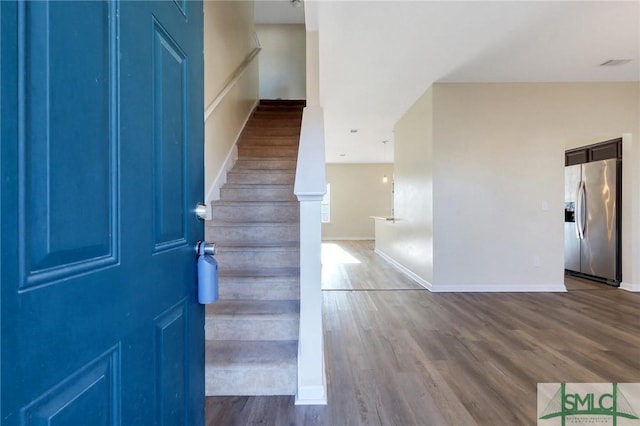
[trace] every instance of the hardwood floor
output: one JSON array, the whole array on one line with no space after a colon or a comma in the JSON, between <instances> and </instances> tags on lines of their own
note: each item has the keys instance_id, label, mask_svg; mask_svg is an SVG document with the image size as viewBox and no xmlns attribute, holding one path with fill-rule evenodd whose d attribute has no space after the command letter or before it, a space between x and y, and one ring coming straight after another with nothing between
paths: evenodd
<instances>
[{"instance_id":1,"label":"hardwood floor","mask_svg":"<svg viewBox=\"0 0 640 426\"><path fill-rule=\"evenodd\" d=\"M399 272L391 265L380 258L374 251L374 241L327 241L322 243L322 290L402 290L406 289L415 290L424 288Z\"/></svg>"},{"instance_id":2,"label":"hardwood floor","mask_svg":"<svg viewBox=\"0 0 640 426\"><path fill-rule=\"evenodd\" d=\"M393 270L386 270L383 260L375 256L358 257L357 252L370 250L365 243L348 243L338 245L361 261L359 267L367 270L368 290L351 278L348 283L339 273L340 285L351 286L347 291L324 291L324 320L329 402L327 406L294 406L293 397L207 397L207 425L531 425L536 424L536 383L541 382L640 382L640 295L609 287L575 286L567 293L431 293L425 290L379 291L394 287L405 288L404 277ZM385 269L381 279L373 270Z\"/></svg>"}]
</instances>

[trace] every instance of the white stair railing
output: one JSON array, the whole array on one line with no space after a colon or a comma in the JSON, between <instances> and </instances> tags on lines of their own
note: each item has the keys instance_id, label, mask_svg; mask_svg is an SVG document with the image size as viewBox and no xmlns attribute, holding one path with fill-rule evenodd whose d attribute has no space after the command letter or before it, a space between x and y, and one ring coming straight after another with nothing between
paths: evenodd
<instances>
[{"instance_id":1,"label":"white stair railing","mask_svg":"<svg viewBox=\"0 0 640 426\"><path fill-rule=\"evenodd\" d=\"M327 404L326 378L325 371L322 314L323 297L321 287L321 202L326 190L324 123L322 107L311 106L304 109L302 123L294 191L300 203L300 323L298 357L298 386L295 404L300 405Z\"/></svg>"},{"instance_id":2,"label":"white stair railing","mask_svg":"<svg viewBox=\"0 0 640 426\"><path fill-rule=\"evenodd\" d=\"M224 85L222 89L205 110L204 117L205 123L213 112L240 79L256 57L261 51L261 47L257 47L252 50L238 67L234 71Z\"/></svg>"}]
</instances>

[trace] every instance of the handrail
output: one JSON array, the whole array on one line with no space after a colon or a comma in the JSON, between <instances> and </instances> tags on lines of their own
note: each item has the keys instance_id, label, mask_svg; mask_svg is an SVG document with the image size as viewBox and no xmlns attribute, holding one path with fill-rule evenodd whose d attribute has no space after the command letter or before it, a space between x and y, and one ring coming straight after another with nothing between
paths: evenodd
<instances>
[{"instance_id":1,"label":"handrail","mask_svg":"<svg viewBox=\"0 0 640 426\"><path fill-rule=\"evenodd\" d=\"M375 220L390 221L394 223L395 223L396 218L394 217L390 217L372 216L368 216L371 218Z\"/></svg>"},{"instance_id":2,"label":"handrail","mask_svg":"<svg viewBox=\"0 0 640 426\"><path fill-rule=\"evenodd\" d=\"M213 112L222 101L227 94L239 80L254 59L262 49L259 47L255 47L233 73L223 88L205 110L204 117L205 122L210 117Z\"/></svg>"},{"instance_id":3,"label":"handrail","mask_svg":"<svg viewBox=\"0 0 640 426\"><path fill-rule=\"evenodd\" d=\"M323 111L321 107L306 107L303 111L302 127L301 127L299 151L295 181L294 192L299 200L307 199L311 200L318 199L322 199L326 191L325 157L324 122Z\"/></svg>"}]
</instances>

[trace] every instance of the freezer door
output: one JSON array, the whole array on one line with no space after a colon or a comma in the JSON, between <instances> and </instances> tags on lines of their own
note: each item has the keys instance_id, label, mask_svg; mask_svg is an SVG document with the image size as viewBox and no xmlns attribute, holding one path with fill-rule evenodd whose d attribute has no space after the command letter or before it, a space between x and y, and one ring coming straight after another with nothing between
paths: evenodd
<instances>
[{"instance_id":1,"label":"freezer door","mask_svg":"<svg viewBox=\"0 0 640 426\"><path fill-rule=\"evenodd\" d=\"M565 222L564 243L564 261L565 269L576 272L580 272L580 241L578 238L576 224L575 222ZM565 209L575 210L577 193L581 179L582 173L582 165L565 166Z\"/></svg>"},{"instance_id":2,"label":"freezer door","mask_svg":"<svg viewBox=\"0 0 640 426\"><path fill-rule=\"evenodd\" d=\"M565 222L564 227L565 227L564 236L564 266L566 270L577 272L580 272L580 241L576 235L575 224L574 222Z\"/></svg>"},{"instance_id":3,"label":"freezer door","mask_svg":"<svg viewBox=\"0 0 640 426\"><path fill-rule=\"evenodd\" d=\"M578 187L580 182L582 178L582 164L577 164L579 165L574 165L565 167L565 196L564 194L565 205L568 203L575 203L576 201Z\"/></svg>"},{"instance_id":4,"label":"freezer door","mask_svg":"<svg viewBox=\"0 0 640 426\"><path fill-rule=\"evenodd\" d=\"M616 280L617 264L617 207L616 203L617 185L617 159L612 159L583 164L583 178L585 190L585 213L586 221L584 231L584 238L581 242L581 272L611 280Z\"/></svg>"}]
</instances>

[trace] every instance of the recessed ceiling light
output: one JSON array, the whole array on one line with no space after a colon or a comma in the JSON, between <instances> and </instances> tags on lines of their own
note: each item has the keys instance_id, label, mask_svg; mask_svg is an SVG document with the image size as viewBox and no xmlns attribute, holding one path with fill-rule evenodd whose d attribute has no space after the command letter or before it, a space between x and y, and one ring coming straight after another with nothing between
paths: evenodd
<instances>
[{"instance_id":1,"label":"recessed ceiling light","mask_svg":"<svg viewBox=\"0 0 640 426\"><path fill-rule=\"evenodd\" d=\"M358 132L358 129L350 129L350 133L351 133L353 134Z\"/></svg>"},{"instance_id":2,"label":"recessed ceiling light","mask_svg":"<svg viewBox=\"0 0 640 426\"><path fill-rule=\"evenodd\" d=\"M600 66L617 66L626 64L632 61L632 59L610 59L600 64Z\"/></svg>"}]
</instances>

